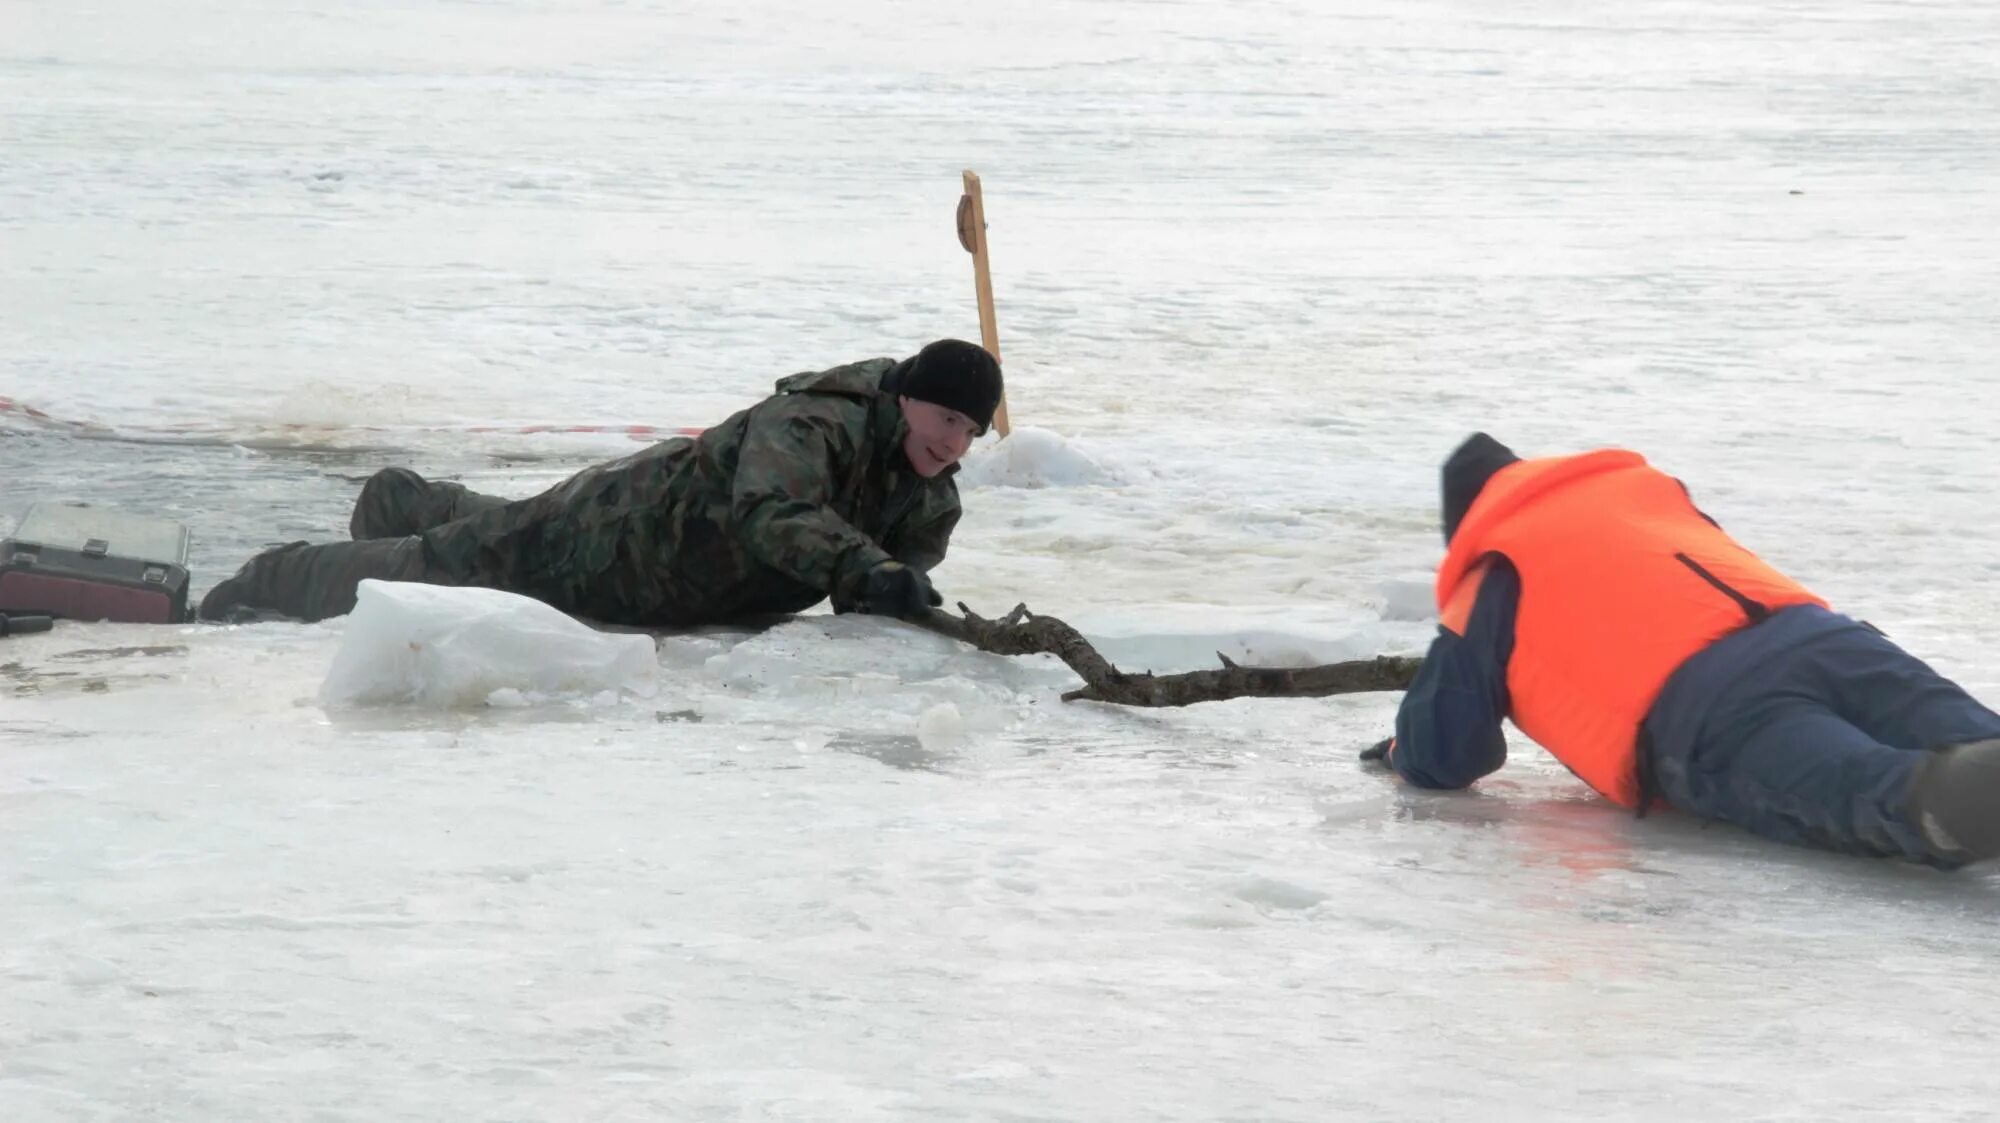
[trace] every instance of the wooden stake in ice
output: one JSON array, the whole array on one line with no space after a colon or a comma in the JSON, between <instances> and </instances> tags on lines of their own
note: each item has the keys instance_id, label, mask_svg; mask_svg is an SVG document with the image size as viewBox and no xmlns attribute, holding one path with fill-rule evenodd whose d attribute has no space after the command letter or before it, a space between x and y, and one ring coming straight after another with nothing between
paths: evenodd
<instances>
[{"instance_id":1,"label":"wooden stake in ice","mask_svg":"<svg viewBox=\"0 0 2000 1123\"><path fill-rule=\"evenodd\" d=\"M1001 357L997 333L997 322L990 273L987 238L980 179L973 170L963 172L964 193L959 203L956 217L958 238L962 247L973 256L982 345L998 362ZM994 426L1003 438L1010 432L1010 419L1004 394L994 416Z\"/></svg>"}]
</instances>

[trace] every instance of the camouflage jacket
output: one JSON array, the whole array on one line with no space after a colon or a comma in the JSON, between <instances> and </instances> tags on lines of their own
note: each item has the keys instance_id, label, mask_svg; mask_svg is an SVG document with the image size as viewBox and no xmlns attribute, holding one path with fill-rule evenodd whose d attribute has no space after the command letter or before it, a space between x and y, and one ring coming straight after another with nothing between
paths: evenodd
<instances>
[{"instance_id":1,"label":"camouflage jacket","mask_svg":"<svg viewBox=\"0 0 2000 1123\"><path fill-rule=\"evenodd\" d=\"M868 569L891 558L927 571L941 562L961 510L951 468L928 480L912 470L901 448L907 430L893 388L903 365L892 359L874 359L783 379L771 397L692 438L678 438L581 473L520 507L519 516L475 519L451 526L497 528L504 519L520 534L481 534L476 542L431 541L432 550L483 551L488 559L527 546L506 562L511 586L579 614L630 625L689 624L803 610L831 596L837 609L851 608ZM453 534L448 526L432 533L433 539Z\"/></svg>"}]
</instances>

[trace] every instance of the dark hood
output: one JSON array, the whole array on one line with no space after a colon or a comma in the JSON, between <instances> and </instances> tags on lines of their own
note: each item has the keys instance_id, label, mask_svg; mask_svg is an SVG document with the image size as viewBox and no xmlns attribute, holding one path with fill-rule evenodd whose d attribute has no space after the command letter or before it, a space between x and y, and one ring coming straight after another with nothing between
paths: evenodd
<instances>
[{"instance_id":1,"label":"dark hood","mask_svg":"<svg viewBox=\"0 0 2000 1123\"><path fill-rule=\"evenodd\" d=\"M1521 459L1506 446L1483 432L1478 432L1465 440L1445 462L1442 473L1442 510L1445 541L1449 544L1467 512L1493 475Z\"/></svg>"}]
</instances>

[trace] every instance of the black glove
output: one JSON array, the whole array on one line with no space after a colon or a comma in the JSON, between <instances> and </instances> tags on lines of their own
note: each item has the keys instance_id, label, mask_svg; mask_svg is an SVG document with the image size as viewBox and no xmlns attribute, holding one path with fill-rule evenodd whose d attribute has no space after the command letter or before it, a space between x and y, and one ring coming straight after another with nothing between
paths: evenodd
<instances>
[{"instance_id":1,"label":"black glove","mask_svg":"<svg viewBox=\"0 0 2000 1123\"><path fill-rule=\"evenodd\" d=\"M924 572L895 561L887 561L878 564L865 575L857 609L863 613L889 615L906 618L920 615L928 609L943 606L943 598L934 588Z\"/></svg>"},{"instance_id":2,"label":"black glove","mask_svg":"<svg viewBox=\"0 0 2000 1123\"><path fill-rule=\"evenodd\" d=\"M1364 764L1374 764L1385 768L1389 767L1388 756L1394 741L1393 737L1384 739L1361 751L1358 760Z\"/></svg>"}]
</instances>

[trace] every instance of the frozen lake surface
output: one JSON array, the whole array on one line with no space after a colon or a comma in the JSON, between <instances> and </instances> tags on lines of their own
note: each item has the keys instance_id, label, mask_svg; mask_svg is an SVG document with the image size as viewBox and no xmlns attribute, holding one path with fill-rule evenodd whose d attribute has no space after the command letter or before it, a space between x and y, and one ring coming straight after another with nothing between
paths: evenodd
<instances>
[{"instance_id":1,"label":"frozen lake surface","mask_svg":"<svg viewBox=\"0 0 2000 1123\"><path fill-rule=\"evenodd\" d=\"M360 479L391 462L521 495L637 444L616 433L522 434L527 426L703 426L760 397L781 375L977 333L968 263L950 229L962 167L983 175L1017 439L975 452L943 591L991 614L1021 601L1076 622L1126 665L1190 670L1213 656L1297 663L1423 648L1423 585L1438 556L1436 464L1475 427L1536 455L1625 443L1677 474L1737 537L1991 701L2000 700L2000 362L2000 7L1922 2L1536 4L1047 0L1001 5L368 0L346 4L0 4L0 396L137 439L107 440L0 411L0 525L41 499L165 512L194 530L197 593L269 542L340 535ZM1388 732L1396 697L1237 702L1153 713L1059 703L1074 679L1052 660L992 658L881 620L813 615L772 627L665 637L644 689L504 694L486 706L329 706L320 693L350 625L78 626L0 642L0 1119L845 1120L1989 1119L1998 1102L2000 878L1816 855L1670 815L1631 821L1531 746L1470 794L1416 793L1356 767L1354 752Z\"/></svg>"}]
</instances>

